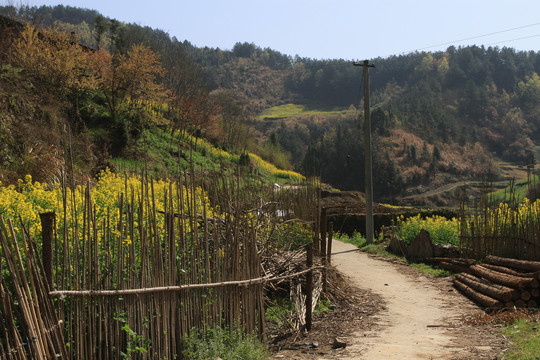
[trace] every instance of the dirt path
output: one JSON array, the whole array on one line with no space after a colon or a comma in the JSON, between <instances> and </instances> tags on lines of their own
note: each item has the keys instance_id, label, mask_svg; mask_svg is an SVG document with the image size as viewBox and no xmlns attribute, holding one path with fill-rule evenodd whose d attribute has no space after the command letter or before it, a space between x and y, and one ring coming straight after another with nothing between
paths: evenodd
<instances>
[{"instance_id":1,"label":"dirt path","mask_svg":"<svg viewBox=\"0 0 540 360\"><path fill-rule=\"evenodd\" d=\"M360 331L347 338L349 344L343 353L320 358L356 359L495 359L501 348L501 341L496 329L488 333L482 333L481 329L468 327L463 322L464 316L480 312L476 306L452 289L447 282L442 284L424 276L418 275L414 270L405 266L375 259L367 254L356 251L355 246L334 241L332 263L338 270L348 276L353 283L360 288L369 290L381 297L386 309L377 316L378 330L365 333Z\"/></svg>"}]
</instances>

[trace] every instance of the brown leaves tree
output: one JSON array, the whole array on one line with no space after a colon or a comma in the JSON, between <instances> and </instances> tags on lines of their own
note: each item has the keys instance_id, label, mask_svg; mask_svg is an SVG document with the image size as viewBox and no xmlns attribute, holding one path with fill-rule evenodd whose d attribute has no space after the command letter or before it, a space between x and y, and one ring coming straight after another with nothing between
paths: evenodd
<instances>
[{"instance_id":1,"label":"brown leaves tree","mask_svg":"<svg viewBox=\"0 0 540 360\"><path fill-rule=\"evenodd\" d=\"M47 28L39 31L27 24L21 33L21 36L13 42L14 59L17 64L25 69L30 76L35 80L35 84L43 88L42 90L56 94L66 95L74 91L89 89L94 86L94 78L92 70L89 65L87 53L83 47L76 43L76 39L64 32L55 28Z\"/></svg>"},{"instance_id":2,"label":"brown leaves tree","mask_svg":"<svg viewBox=\"0 0 540 360\"><path fill-rule=\"evenodd\" d=\"M118 54L112 55L104 49L94 52L91 57L92 66L97 75L97 87L104 95L113 120L117 120L120 112L143 114L142 110L152 103L161 104L164 100L166 91L159 79L163 72L158 56L148 47L141 45L135 45L125 54Z\"/></svg>"}]
</instances>

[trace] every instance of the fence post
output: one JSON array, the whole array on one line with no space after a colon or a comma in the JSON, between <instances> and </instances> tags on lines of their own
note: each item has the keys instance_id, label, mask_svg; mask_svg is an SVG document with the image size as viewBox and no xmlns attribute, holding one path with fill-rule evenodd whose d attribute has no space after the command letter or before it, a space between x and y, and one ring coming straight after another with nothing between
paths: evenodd
<instances>
[{"instance_id":1,"label":"fence post","mask_svg":"<svg viewBox=\"0 0 540 360\"><path fill-rule=\"evenodd\" d=\"M320 250L320 246L321 242L319 238L320 234L320 220L321 218L319 213L317 212L315 216L314 232L315 236L313 242L313 250L315 254L320 254L321 248Z\"/></svg>"},{"instance_id":2,"label":"fence post","mask_svg":"<svg viewBox=\"0 0 540 360\"><path fill-rule=\"evenodd\" d=\"M45 273L45 277L48 283L49 288L53 290L53 251L52 247L54 232L53 234L54 229L55 213L53 212L47 212L45 213L40 213L41 224L42 228L42 260Z\"/></svg>"},{"instance_id":3,"label":"fence post","mask_svg":"<svg viewBox=\"0 0 540 360\"><path fill-rule=\"evenodd\" d=\"M312 299L313 293L312 295L313 289L313 270L306 273L306 297L305 302L306 310L305 327L307 331L310 331L312 327ZM307 261L306 264L308 269L313 266L313 242L308 243L306 246Z\"/></svg>"},{"instance_id":4,"label":"fence post","mask_svg":"<svg viewBox=\"0 0 540 360\"><path fill-rule=\"evenodd\" d=\"M326 208L322 208L321 211L320 239L321 243L320 247L321 249L320 255L321 257L322 273L323 291L326 291L327 287L326 265L327 249L327 217Z\"/></svg>"},{"instance_id":5,"label":"fence post","mask_svg":"<svg viewBox=\"0 0 540 360\"><path fill-rule=\"evenodd\" d=\"M320 254L322 259L323 259L323 266L324 264L324 260L326 256L326 239L327 233L326 235L327 227L327 221L326 208L322 208L321 210L320 231L320 238L321 244L320 248L321 248Z\"/></svg>"},{"instance_id":6,"label":"fence post","mask_svg":"<svg viewBox=\"0 0 540 360\"><path fill-rule=\"evenodd\" d=\"M333 222L330 222L329 225L328 233L327 260L327 264L330 265L331 263L332 242L333 240Z\"/></svg>"}]
</instances>

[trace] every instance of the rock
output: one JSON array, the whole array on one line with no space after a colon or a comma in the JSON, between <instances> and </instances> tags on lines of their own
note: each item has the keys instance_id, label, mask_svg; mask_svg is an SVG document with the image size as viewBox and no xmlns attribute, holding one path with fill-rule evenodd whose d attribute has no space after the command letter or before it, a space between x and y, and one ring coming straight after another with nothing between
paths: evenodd
<instances>
[{"instance_id":1,"label":"rock","mask_svg":"<svg viewBox=\"0 0 540 360\"><path fill-rule=\"evenodd\" d=\"M431 241L429 232L424 229L423 228L417 236L408 247L407 250L408 257L415 259L433 257L433 253L434 254L432 241Z\"/></svg>"},{"instance_id":2,"label":"rock","mask_svg":"<svg viewBox=\"0 0 540 360\"><path fill-rule=\"evenodd\" d=\"M315 341L310 344L309 345L310 348L317 348L319 347L319 343L316 341Z\"/></svg>"},{"instance_id":3,"label":"rock","mask_svg":"<svg viewBox=\"0 0 540 360\"><path fill-rule=\"evenodd\" d=\"M446 252L446 249L444 245L442 244L433 244L433 256L436 257L447 257L445 256Z\"/></svg>"},{"instance_id":4,"label":"rock","mask_svg":"<svg viewBox=\"0 0 540 360\"><path fill-rule=\"evenodd\" d=\"M345 348L347 346L346 339L342 338L340 338L336 337L332 346L333 349Z\"/></svg>"},{"instance_id":5,"label":"rock","mask_svg":"<svg viewBox=\"0 0 540 360\"><path fill-rule=\"evenodd\" d=\"M459 258L460 256L459 248L453 245L439 244L433 244L434 256L433 254L434 257L455 258Z\"/></svg>"},{"instance_id":6,"label":"rock","mask_svg":"<svg viewBox=\"0 0 540 360\"><path fill-rule=\"evenodd\" d=\"M395 235L393 235L391 239L390 243L387 248L388 251L394 254L402 256L407 256L407 250L405 242L401 239L399 238Z\"/></svg>"}]
</instances>

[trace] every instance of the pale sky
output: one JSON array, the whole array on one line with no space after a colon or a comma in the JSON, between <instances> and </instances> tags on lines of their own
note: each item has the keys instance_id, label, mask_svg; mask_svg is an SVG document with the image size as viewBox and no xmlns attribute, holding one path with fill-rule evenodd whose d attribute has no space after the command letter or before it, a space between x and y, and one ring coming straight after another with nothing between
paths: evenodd
<instances>
[{"instance_id":1,"label":"pale sky","mask_svg":"<svg viewBox=\"0 0 540 360\"><path fill-rule=\"evenodd\" d=\"M186 40L199 47L205 46L230 50L236 42L251 42L263 48L268 47L288 55L322 59L362 60L409 53L417 50L434 51L445 50L450 43L456 46L477 45L512 47L518 50L540 50L540 0L416 0L231 0L96 0L92 1L76 0L0 0L0 4L56 5L60 4L97 10L105 16L127 22L164 30L181 41Z\"/></svg>"}]
</instances>

